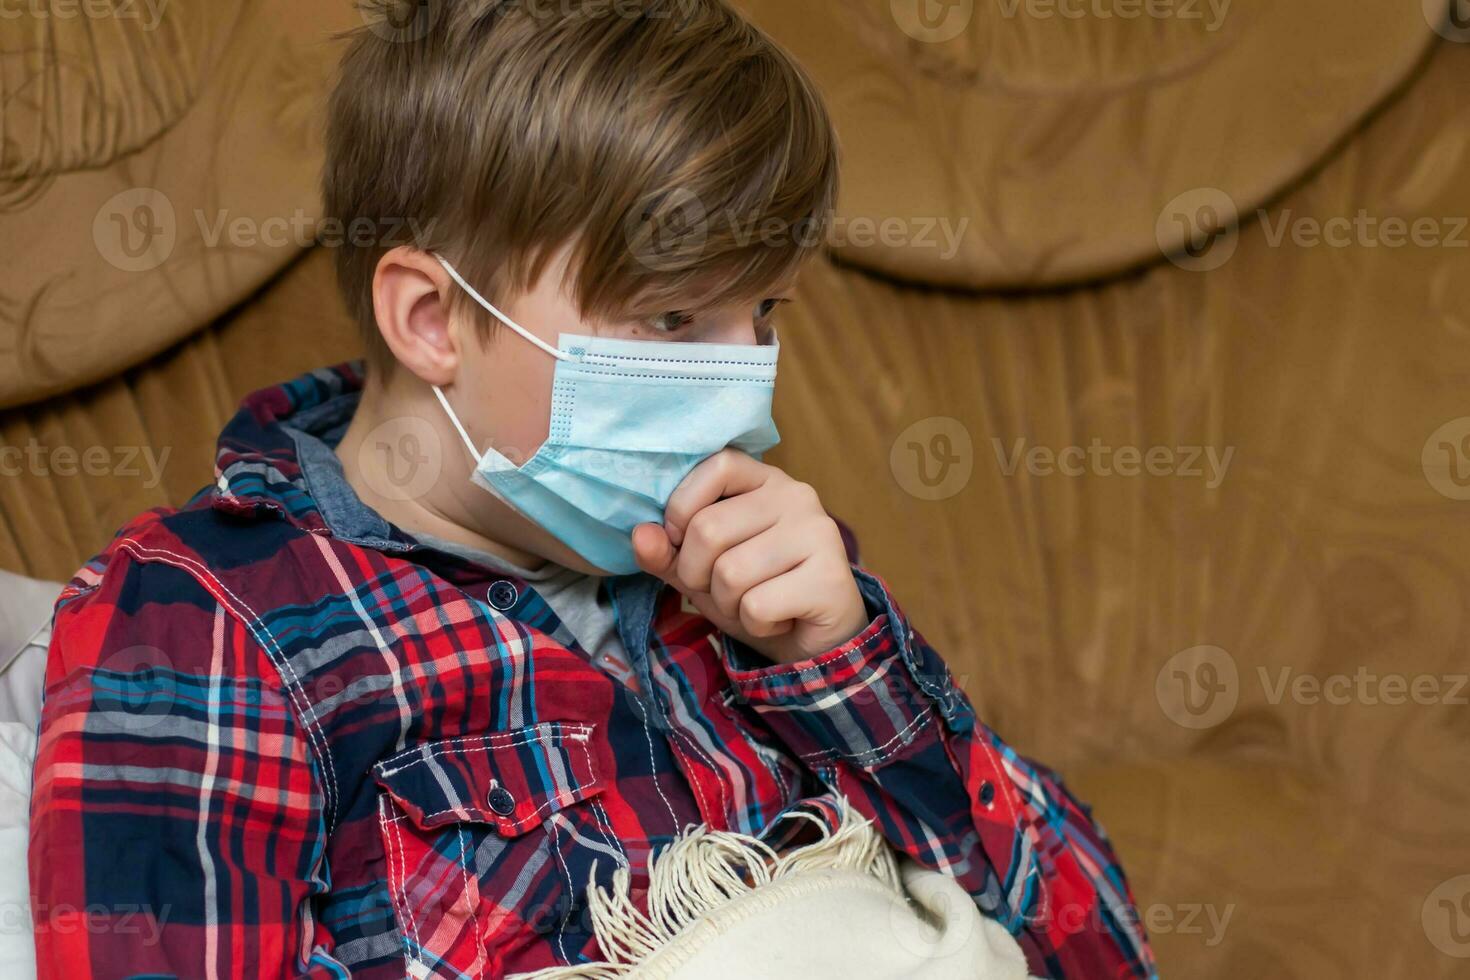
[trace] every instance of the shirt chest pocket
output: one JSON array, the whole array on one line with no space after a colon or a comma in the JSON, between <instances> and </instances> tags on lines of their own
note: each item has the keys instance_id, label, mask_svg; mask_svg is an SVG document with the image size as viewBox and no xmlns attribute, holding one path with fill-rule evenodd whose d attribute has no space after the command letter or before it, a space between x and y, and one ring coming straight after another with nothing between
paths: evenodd
<instances>
[{"instance_id":1,"label":"shirt chest pocket","mask_svg":"<svg viewBox=\"0 0 1470 980\"><path fill-rule=\"evenodd\" d=\"M373 775L380 788L379 815L389 894L412 977L493 977L568 960L584 941L577 924L593 862L599 858L599 881L626 860L596 798L605 790L607 765L599 750L594 723L548 722L509 731L420 743L374 765Z\"/></svg>"}]
</instances>

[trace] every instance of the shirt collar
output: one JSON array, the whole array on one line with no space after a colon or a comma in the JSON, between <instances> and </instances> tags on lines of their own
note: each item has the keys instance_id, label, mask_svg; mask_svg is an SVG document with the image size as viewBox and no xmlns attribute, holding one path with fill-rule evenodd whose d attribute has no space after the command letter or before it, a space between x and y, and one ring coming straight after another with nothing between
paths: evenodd
<instances>
[{"instance_id":1,"label":"shirt collar","mask_svg":"<svg viewBox=\"0 0 1470 980\"><path fill-rule=\"evenodd\" d=\"M240 516L281 518L311 532L325 532L345 541L385 551L405 551L416 543L362 502L348 483L334 449L346 431L360 399L364 377L361 361L315 370L283 384L264 389L248 396L220 436L216 456L216 480L211 502L215 508Z\"/></svg>"}]
</instances>

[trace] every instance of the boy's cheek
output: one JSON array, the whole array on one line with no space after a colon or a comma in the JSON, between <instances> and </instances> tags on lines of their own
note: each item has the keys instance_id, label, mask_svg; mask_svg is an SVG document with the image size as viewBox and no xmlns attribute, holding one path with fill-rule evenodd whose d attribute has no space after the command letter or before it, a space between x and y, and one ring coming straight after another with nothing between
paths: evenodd
<instances>
[{"instance_id":1,"label":"boy's cheek","mask_svg":"<svg viewBox=\"0 0 1470 980\"><path fill-rule=\"evenodd\" d=\"M466 358L461 370L461 383L470 395L474 421L465 420L479 443L491 445L518 466L529 460L546 440L549 430L552 374L547 364L539 363L510 350L511 345L491 341L481 356ZM533 348L543 362L552 360Z\"/></svg>"}]
</instances>

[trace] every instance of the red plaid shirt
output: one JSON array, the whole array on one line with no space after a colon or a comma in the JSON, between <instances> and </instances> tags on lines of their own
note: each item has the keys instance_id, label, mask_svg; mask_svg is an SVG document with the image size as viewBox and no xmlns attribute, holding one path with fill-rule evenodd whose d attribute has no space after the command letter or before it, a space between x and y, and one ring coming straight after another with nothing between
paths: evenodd
<instances>
[{"instance_id":1,"label":"red plaid shirt","mask_svg":"<svg viewBox=\"0 0 1470 980\"><path fill-rule=\"evenodd\" d=\"M1097 978L1152 976L1152 958L1122 873L1103 833L1051 772L1021 758L978 721L941 659L910 626L880 580L854 567L873 622L854 640L801 665L770 665L732 642L649 577L607 581L632 669L622 680L597 665L529 584L425 545L348 499L329 449L355 408L361 375L348 365L252 395L220 440L217 484L181 509L140 516L74 578L58 603L32 804L31 877L40 974L47 977L488 977L601 958L585 910L589 879L608 886L615 868L631 868L635 899L642 899L649 855L693 823L763 835L776 847L797 839L799 810L832 824L839 794L872 819L895 849L958 879L984 911L1016 935L1036 975Z\"/></svg>"}]
</instances>

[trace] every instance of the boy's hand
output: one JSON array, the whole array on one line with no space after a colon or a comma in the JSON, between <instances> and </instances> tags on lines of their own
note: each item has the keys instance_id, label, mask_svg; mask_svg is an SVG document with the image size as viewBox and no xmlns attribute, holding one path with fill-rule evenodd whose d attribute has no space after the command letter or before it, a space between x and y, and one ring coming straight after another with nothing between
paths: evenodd
<instances>
[{"instance_id":1,"label":"boy's hand","mask_svg":"<svg viewBox=\"0 0 1470 980\"><path fill-rule=\"evenodd\" d=\"M720 629L778 663L793 663L814 657L853 638L867 626L868 618L836 523L826 514L813 488L742 452L727 449L698 465L674 492L665 511L665 525L643 524L635 528L632 541L639 567L675 587Z\"/></svg>"}]
</instances>

